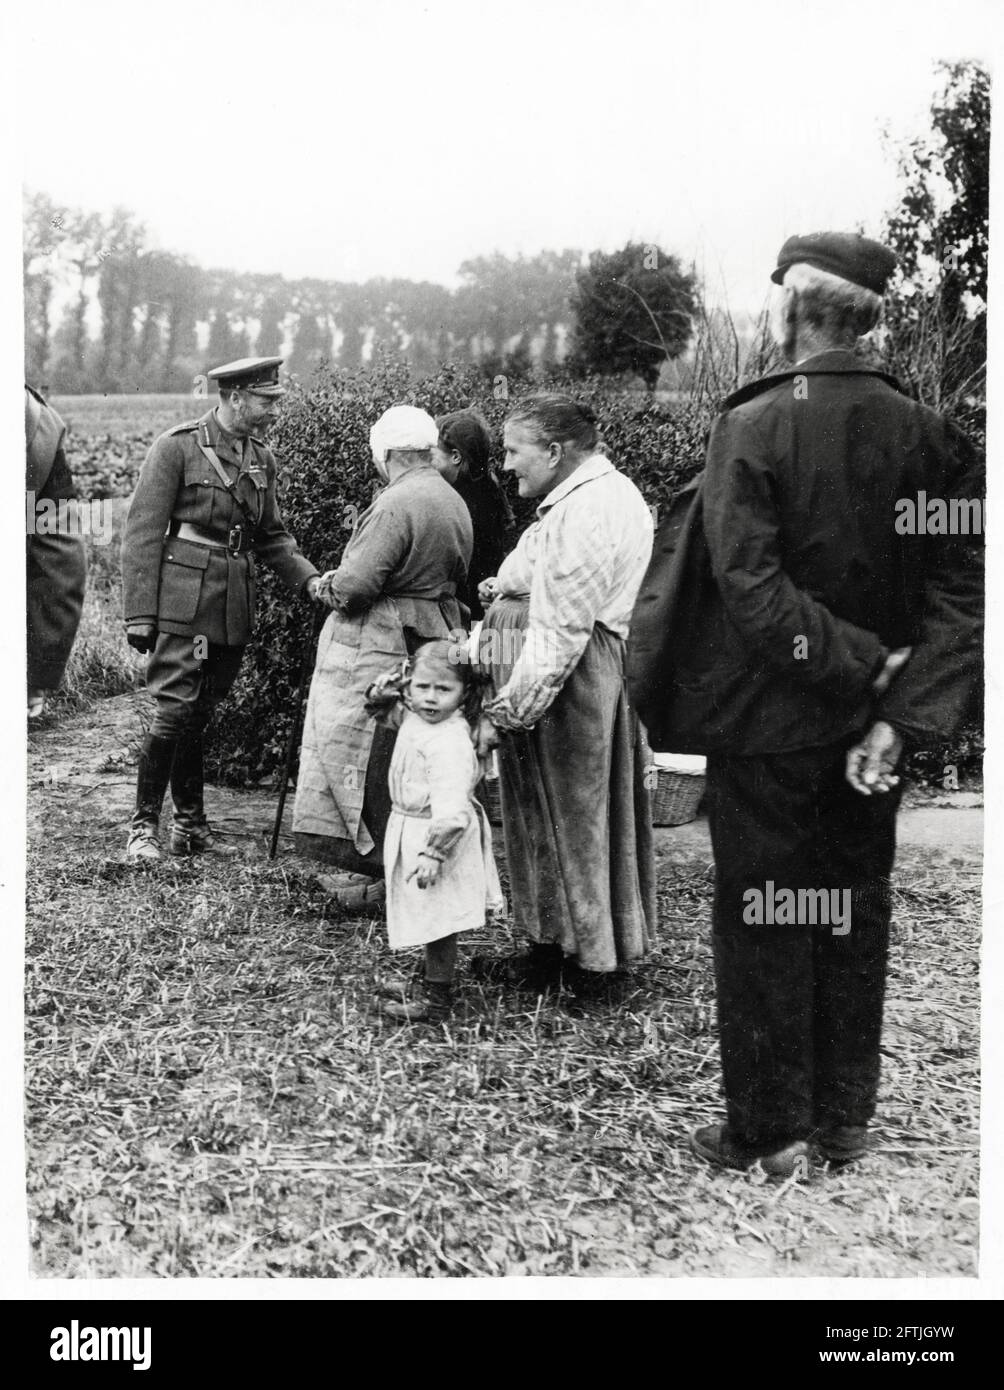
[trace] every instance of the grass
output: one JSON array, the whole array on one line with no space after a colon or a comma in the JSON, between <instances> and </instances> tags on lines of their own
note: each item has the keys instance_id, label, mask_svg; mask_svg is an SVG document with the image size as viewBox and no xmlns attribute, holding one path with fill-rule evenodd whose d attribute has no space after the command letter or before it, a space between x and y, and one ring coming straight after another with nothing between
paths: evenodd
<instances>
[{"instance_id":1,"label":"grass","mask_svg":"<svg viewBox=\"0 0 1004 1390\"><path fill-rule=\"evenodd\" d=\"M726 1276L975 1276L977 1255L979 866L920 851L900 852L876 1154L845 1174L818 1173L807 1188L708 1170L686 1150L687 1129L720 1115L719 1077L708 938L711 880L705 863L684 860L663 869L658 947L617 1004L591 1006L478 986L465 974L460 1007L448 1030L396 1029L371 1011L372 982L392 964L379 919L343 920L316 889L310 867L291 859L269 864L258 842L243 842L237 855L134 871L119 863L124 825L97 778L66 793L58 760L45 775L46 750L70 710L107 709L100 697L134 688L142 664L126 647L120 623L117 564L121 515L111 547L93 545L83 624L51 726L40 734L29 809L39 814L29 853L26 998L27 1174L34 1274L44 1277ZM93 469L82 495L121 495L156 431L193 414L191 397L56 400L73 427L71 451L87 438ZM102 743L109 781L130 777L136 730L85 730L86 713L66 733ZM466 948L504 951L515 944L504 930Z\"/></svg>"},{"instance_id":2,"label":"grass","mask_svg":"<svg viewBox=\"0 0 1004 1390\"><path fill-rule=\"evenodd\" d=\"M619 1002L587 1006L465 982L458 1014L446 1029L398 1028L372 1013L373 979L392 965L379 919L339 919L302 863L269 863L254 845L240 855L136 870L47 836L31 853L26 987L28 1175L34 1273L62 1277L326 1277L590 1275L975 1275L978 1133L977 1023L978 879L953 870L951 888L917 856L900 875L877 1153L846 1174L821 1173L805 1188L708 1170L686 1151L687 1129L718 1114L718 1067L708 943L709 871L702 863L680 864L662 881L659 948ZM483 951L512 947L505 932L472 944Z\"/></svg>"},{"instance_id":3,"label":"grass","mask_svg":"<svg viewBox=\"0 0 1004 1390\"><path fill-rule=\"evenodd\" d=\"M93 538L87 537L87 581L80 623L59 692L49 698L48 707L57 716L91 707L95 701L136 689L143 681L143 661L127 644L123 619L120 557L124 510L117 508L113 511L114 529L110 544L97 544Z\"/></svg>"}]
</instances>

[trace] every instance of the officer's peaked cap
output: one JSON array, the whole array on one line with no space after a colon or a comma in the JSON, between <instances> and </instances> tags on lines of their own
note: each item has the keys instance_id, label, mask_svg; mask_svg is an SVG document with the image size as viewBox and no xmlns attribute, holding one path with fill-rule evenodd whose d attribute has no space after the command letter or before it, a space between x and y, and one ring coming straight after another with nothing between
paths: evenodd
<instances>
[{"instance_id":1,"label":"officer's peaked cap","mask_svg":"<svg viewBox=\"0 0 1004 1390\"><path fill-rule=\"evenodd\" d=\"M282 357L252 357L238 360L210 370L207 374L208 378L217 382L221 389L250 389L261 395L280 396L284 394L284 389L279 383L279 368L283 361Z\"/></svg>"}]
</instances>

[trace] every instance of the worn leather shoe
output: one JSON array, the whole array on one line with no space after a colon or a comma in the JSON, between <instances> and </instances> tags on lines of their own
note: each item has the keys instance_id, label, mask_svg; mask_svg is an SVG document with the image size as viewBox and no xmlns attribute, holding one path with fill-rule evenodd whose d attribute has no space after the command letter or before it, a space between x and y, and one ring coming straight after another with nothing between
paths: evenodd
<instances>
[{"instance_id":1,"label":"worn leather shoe","mask_svg":"<svg viewBox=\"0 0 1004 1390\"><path fill-rule=\"evenodd\" d=\"M418 982L414 977L396 976L387 976L377 980L374 986L374 993L379 997L400 1002L408 1000L418 987Z\"/></svg>"},{"instance_id":2,"label":"worn leather shoe","mask_svg":"<svg viewBox=\"0 0 1004 1390\"><path fill-rule=\"evenodd\" d=\"M736 1142L725 1124L703 1126L690 1134L691 1147L698 1156L713 1165L747 1171L758 1165L770 1177L782 1179L796 1177L803 1180L809 1177L811 1152L808 1142L799 1139L777 1150L766 1152L755 1151Z\"/></svg>"},{"instance_id":3,"label":"worn leather shoe","mask_svg":"<svg viewBox=\"0 0 1004 1390\"><path fill-rule=\"evenodd\" d=\"M357 873L343 873L317 875L316 882L329 898L348 913L366 913L379 911L386 903L386 885L383 879Z\"/></svg>"},{"instance_id":4,"label":"worn leather shoe","mask_svg":"<svg viewBox=\"0 0 1004 1390\"><path fill-rule=\"evenodd\" d=\"M400 1022L421 1022L436 1024L444 1022L450 1014L453 998L452 986L444 983L426 981L421 988L411 998L383 1001L380 1012L385 1016Z\"/></svg>"},{"instance_id":5,"label":"worn leather shoe","mask_svg":"<svg viewBox=\"0 0 1004 1390\"><path fill-rule=\"evenodd\" d=\"M186 826L175 823L171 826L170 839L170 850L173 855L188 856L209 852L215 847L216 840L208 824Z\"/></svg>"},{"instance_id":6,"label":"worn leather shoe","mask_svg":"<svg viewBox=\"0 0 1004 1390\"><path fill-rule=\"evenodd\" d=\"M471 962L471 974L479 982L489 984L502 984L541 993L558 986L561 981L564 957L561 947L550 943L531 943L529 951L503 956L476 955Z\"/></svg>"},{"instance_id":7,"label":"worn leather shoe","mask_svg":"<svg viewBox=\"0 0 1004 1390\"><path fill-rule=\"evenodd\" d=\"M869 1151L868 1134L867 1126L831 1126L820 1131L816 1137L816 1141L820 1155L831 1167L838 1168L865 1157Z\"/></svg>"},{"instance_id":8,"label":"worn leather shoe","mask_svg":"<svg viewBox=\"0 0 1004 1390\"><path fill-rule=\"evenodd\" d=\"M127 841L126 856L127 860L152 862L160 861L163 857L157 830L153 825L141 824L131 830Z\"/></svg>"}]
</instances>

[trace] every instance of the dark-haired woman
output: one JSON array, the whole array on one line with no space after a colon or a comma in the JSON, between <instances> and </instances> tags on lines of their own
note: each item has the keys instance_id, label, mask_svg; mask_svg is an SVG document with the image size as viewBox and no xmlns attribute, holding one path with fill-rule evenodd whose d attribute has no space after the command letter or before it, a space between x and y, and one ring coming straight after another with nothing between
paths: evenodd
<instances>
[{"instance_id":1,"label":"dark-haired woman","mask_svg":"<svg viewBox=\"0 0 1004 1390\"><path fill-rule=\"evenodd\" d=\"M537 517L494 577L482 585L482 598L491 604L481 636L481 662L490 666L497 693L484 712L502 734L499 750L503 826L515 921L530 937L530 954L513 962L508 972L540 989L563 976L576 992L591 992L607 975L644 957L654 928L654 877L648 795L644 785L645 752L640 727L624 696L624 654L630 616L650 556L653 530L650 512L637 488L597 449L597 427L592 412L569 397L546 393L518 403L504 427L505 471L517 476L519 496L538 498Z\"/></svg>"},{"instance_id":2,"label":"dark-haired woman","mask_svg":"<svg viewBox=\"0 0 1004 1390\"><path fill-rule=\"evenodd\" d=\"M509 503L490 467L491 436L487 425L479 414L469 409L441 416L436 421L440 437L432 459L441 475L458 492L468 509L473 527L473 550L466 583L458 587L457 597L477 620L482 614L482 605L477 593L483 580L496 575L503 559L515 544L515 524Z\"/></svg>"}]
</instances>

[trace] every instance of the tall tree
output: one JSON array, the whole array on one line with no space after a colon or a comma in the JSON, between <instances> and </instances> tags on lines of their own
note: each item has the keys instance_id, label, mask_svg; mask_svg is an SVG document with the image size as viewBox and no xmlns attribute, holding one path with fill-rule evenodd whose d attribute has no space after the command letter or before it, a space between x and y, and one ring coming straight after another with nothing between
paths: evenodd
<instances>
[{"instance_id":1,"label":"tall tree","mask_svg":"<svg viewBox=\"0 0 1004 1390\"><path fill-rule=\"evenodd\" d=\"M293 308L297 316L293 346L287 366L290 372L304 378L312 377L323 359L331 357L332 345L328 318L329 296L330 288L326 282L313 279L302 279L293 286Z\"/></svg>"},{"instance_id":2,"label":"tall tree","mask_svg":"<svg viewBox=\"0 0 1004 1390\"><path fill-rule=\"evenodd\" d=\"M59 278L59 269L56 252L70 213L68 209L56 204L45 193L26 193L24 200L23 235L23 273L25 352L26 376L30 382L45 383L52 349L54 292Z\"/></svg>"},{"instance_id":3,"label":"tall tree","mask_svg":"<svg viewBox=\"0 0 1004 1390\"><path fill-rule=\"evenodd\" d=\"M631 371L642 377L651 390L656 384L663 363L680 355L689 341L698 304L696 274L684 270L678 260L653 244L628 243L623 249L610 254L595 252L586 267L577 271L572 303L575 320L573 362L582 369L607 374Z\"/></svg>"},{"instance_id":4,"label":"tall tree","mask_svg":"<svg viewBox=\"0 0 1004 1390\"><path fill-rule=\"evenodd\" d=\"M105 244L105 226L100 215L67 210L57 254L67 288L75 290L75 297L68 302L53 340L53 351L50 378L57 389L71 393L94 389L88 350L87 316L101 262L99 255Z\"/></svg>"},{"instance_id":5,"label":"tall tree","mask_svg":"<svg viewBox=\"0 0 1004 1390\"><path fill-rule=\"evenodd\" d=\"M354 371L362 365L362 356L371 320L371 314L366 286L354 283L339 282L334 286L336 303L335 313L337 329L342 338L338 350L338 362L342 366Z\"/></svg>"},{"instance_id":6,"label":"tall tree","mask_svg":"<svg viewBox=\"0 0 1004 1390\"><path fill-rule=\"evenodd\" d=\"M471 344L471 356L499 361L517 350L545 361L553 361L560 330L571 325L570 297L582 258L580 252L567 249L560 252L544 251L532 257L507 257L499 253L466 261L459 267L463 282L455 297L455 319L459 337Z\"/></svg>"},{"instance_id":7,"label":"tall tree","mask_svg":"<svg viewBox=\"0 0 1004 1390\"><path fill-rule=\"evenodd\" d=\"M985 426L986 314L988 261L989 197L990 76L979 62L939 62L940 88L931 105L931 130L903 144L896 159L904 186L899 204L887 220L883 235L899 256L899 272L886 308L886 355L895 372L926 402L957 417L978 431Z\"/></svg>"},{"instance_id":8,"label":"tall tree","mask_svg":"<svg viewBox=\"0 0 1004 1390\"><path fill-rule=\"evenodd\" d=\"M274 274L252 277L254 302L254 311L258 321L258 330L255 338L254 353L260 356L282 355L285 319L290 307L289 289L282 277Z\"/></svg>"},{"instance_id":9,"label":"tall tree","mask_svg":"<svg viewBox=\"0 0 1004 1390\"><path fill-rule=\"evenodd\" d=\"M210 368L248 356L250 351L247 334L243 326L243 317L239 291L239 276L233 272L217 269L207 272L206 281L207 300L211 307L209 315L209 335L206 351L206 358Z\"/></svg>"},{"instance_id":10,"label":"tall tree","mask_svg":"<svg viewBox=\"0 0 1004 1390\"><path fill-rule=\"evenodd\" d=\"M167 304L166 337L163 359L163 368L160 390L189 391L201 365L197 355L196 323L199 305L204 296L204 271L179 256L170 256L163 267L165 284L163 294Z\"/></svg>"}]
</instances>

